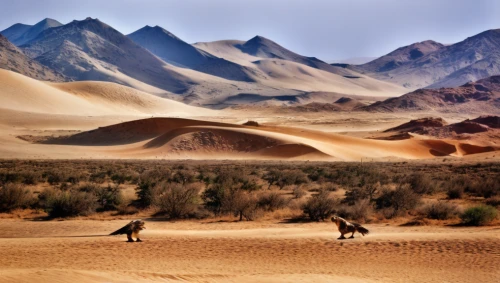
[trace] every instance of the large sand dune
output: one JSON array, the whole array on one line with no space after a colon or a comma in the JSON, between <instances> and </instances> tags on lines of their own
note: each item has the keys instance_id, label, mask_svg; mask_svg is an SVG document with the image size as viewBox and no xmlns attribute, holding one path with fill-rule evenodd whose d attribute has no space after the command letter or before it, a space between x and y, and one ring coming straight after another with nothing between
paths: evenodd
<instances>
[{"instance_id":1,"label":"large sand dune","mask_svg":"<svg viewBox=\"0 0 500 283\"><path fill-rule=\"evenodd\" d=\"M0 108L28 112L55 114L86 115L155 115L159 114L173 116L198 116L209 115L216 112L210 110L186 105L182 103L157 97L153 95L113 83L99 82L48 83L32 79L13 72L0 69L0 98L2 102Z\"/></svg>"},{"instance_id":2,"label":"large sand dune","mask_svg":"<svg viewBox=\"0 0 500 283\"><path fill-rule=\"evenodd\" d=\"M184 159L287 159L314 160L340 160L355 161L365 158L391 158L420 159L438 156L459 156L496 150L494 147L484 147L451 140L413 139L395 141L364 139L337 134L298 128L260 126L256 127L178 118L148 118L99 128L94 130L64 137L50 138L43 142L46 146L67 145L88 147L88 150L97 149L115 158L151 158Z\"/></svg>"}]
</instances>

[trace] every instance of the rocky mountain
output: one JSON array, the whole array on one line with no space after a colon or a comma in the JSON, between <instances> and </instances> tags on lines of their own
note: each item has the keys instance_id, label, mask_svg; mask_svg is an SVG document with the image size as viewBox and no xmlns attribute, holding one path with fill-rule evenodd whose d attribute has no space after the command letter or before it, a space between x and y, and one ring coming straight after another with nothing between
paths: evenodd
<instances>
[{"instance_id":1,"label":"rocky mountain","mask_svg":"<svg viewBox=\"0 0 500 283\"><path fill-rule=\"evenodd\" d=\"M40 33L47 29L55 27L62 26L61 22L51 19L47 18L43 20L32 26L17 24L8 28L0 33L4 34L12 43L18 46L25 44L37 37Z\"/></svg>"},{"instance_id":2,"label":"rocky mountain","mask_svg":"<svg viewBox=\"0 0 500 283\"><path fill-rule=\"evenodd\" d=\"M392 52L386 55L376 59L361 66L359 66L360 70L367 72L374 72L381 73L390 71L396 69L401 66L414 61L428 54L436 51L445 46L444 45L434 41L428 40L399 48Z\"/></svg>"},{"instance_id":3,"label":"rocky mountain","mask_svg":"<svg viewBox=\"0 0 500 283\"><path fill-rule=\"evenodd\" d=\"M364 110L371 111L396 112L399 111L432 111L445 112L468 113L479 113L500 114L500 76L493 76L478 81L465 84L459 87L451 88L429 89L420 89L401 96L388 99L363 108Z\"/></svg>"},{"instance_id":4,"label":"rocky mountain","mask_svg":"<svg viewBox=\"0 0 500 283\"><path fill-rule=\"evenodd\" d=\"M20 47L28 56L57 71L75 80L94 80L115 82L130 86L135 86L139 84L146 84L160 89L178 93L185 91L194 81L166 67L166 63L135 43L130 39L116 30L97 19L88 18L81 21L73 21L63 26L47 29L41 33L35 39Z\"/></svg>"},{"instance_id":5,"label":"rocky mountain","mask_svg":"<svg viewBox=\"0 0 500 283\"><path fill-rule=\"evenodd\" d=\"M197 48L185 42L168 31L158 26L152 27L146 26L128 35L134 42L145 48L163 60L171 64L192 69L231 80L253 82L254 80L247 74L253 70L226 60L219 58Z\"/></svg>"},{"instance_id":6,"label":"rocky mountain","mask_svg":"<svg viewBox=\"0 0 500 283\"><path fill-rule=\"evenodd\" d=\"M396 83L411 89L427 87L432 88L460 86L468 82L500 74L500 29L495 30L489 30L468 38L458 43L446 46L432 41L426 41L401 48L367 64L346 67L371 76L378 79Z\"/></svg>"},{"instance_id":7,"label":"rocky mountain","mask_svg":"<svg viewBox=\"0 0 500 283\"><path fill-rule=\"evenodd\" d=\"M17 23L4 30L0 31L0 35L1 34L12 42L14 40L20 37L28 30L33 26L19 23Z\"/></svg>"},{"instance_id":8,"label":"rocky mountain","mask_svg":"<svg viewBox=\"0 0 500 283\"><path fill-rule=\"evenodd\" d=\"M66 79L64 76L42 65L36 61L28 57L19 49L15 45L8 41L6 37L0 34L0 68L13 71L35 79L47 81L65 81Z\"/></svg>"}]
</instances>

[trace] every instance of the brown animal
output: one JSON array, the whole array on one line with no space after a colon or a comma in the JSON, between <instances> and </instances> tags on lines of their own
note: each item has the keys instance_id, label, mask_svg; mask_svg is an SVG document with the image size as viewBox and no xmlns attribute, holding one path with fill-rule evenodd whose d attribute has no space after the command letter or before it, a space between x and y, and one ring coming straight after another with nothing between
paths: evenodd
<instances>
[{"instance_id":1,"label":"brown animal","mask_svg":"<svg viewBox=\"0 0 500 283\"><path fill-rule=\"evenodd\" d=\"M142 242L142 241L139 237L139 232L144 229L147 229L144 227L145 223L140 219L136 220L134 220L118 230L110 234L111 235L117 235L126 234L127 236L128 242L134 242L133 237L136 238L136 242Z\"/></svg>"},{"instance_id":2,"label":"brown animal","mask_svg":"<svg viewBox=\"0 0 500 283\"><path fill-rule=\"evenodd\" d=\"M335 216L331 218L332 223L333 222L337 224L336 225L341 235L338 239L346 239L343 234L352 233L352 235L348 238L354 238L354 233L357 232L361 233L364 237L364 235L369 233L369 230L356 223L351 223L340 217L336 216Z\"/></svg>"}]
</instances>

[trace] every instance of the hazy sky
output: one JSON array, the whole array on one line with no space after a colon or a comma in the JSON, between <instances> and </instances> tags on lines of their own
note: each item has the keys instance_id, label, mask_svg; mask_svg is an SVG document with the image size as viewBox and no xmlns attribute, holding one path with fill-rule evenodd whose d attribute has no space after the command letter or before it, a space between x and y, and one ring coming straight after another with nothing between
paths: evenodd
<instances>
[{"instance_id":1,"label":"hazy sky","mask_svg":"<svg viewBox=\"0 0 500 283\"><path fill-rule=\"evenodd\" d=\"M252 0L54 0L0 0L0 31L15 23L33 24L47 17L55 19L65 24L75 19L81 20L87 17L98 18L123 33L128 34L146 25L158 25L168 30L189 43L227 39L235 39L246 40L258 34L267 37L300 54L317 57L326 60L368 56L379 56L387 53L398 47L415 42L431 39L444 43L454 43L488 29L500 28L500 0Z\"/></svg>"}]
</instances>

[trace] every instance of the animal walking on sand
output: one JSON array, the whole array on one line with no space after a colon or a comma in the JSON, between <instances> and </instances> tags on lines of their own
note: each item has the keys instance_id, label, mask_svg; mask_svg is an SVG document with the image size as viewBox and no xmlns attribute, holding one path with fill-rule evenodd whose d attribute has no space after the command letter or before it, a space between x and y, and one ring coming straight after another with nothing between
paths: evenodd
<instances>
[{"instance_id":1,"label":"animal walking on sand","mask_svg":"<svg viewBox=\"0 0 500 283\"><path fill-rule=\"evenodd\" d=\"M134 220L118 230L110 234L111 235L119 235L126 234L127 236L128 242L134 242L133 238L136 238L136 242L142 242L142 241L139 237L139 232L144 229L146 229L144 225L146 224L140 219L137 220Z\"/></svg>"},{"instance_id":2,"label":"animal walking on sand","mask_svg":"<svg viewBox=\"0 0 500 283\"><path fill-rule=\"evenodd\" d=\"M364 237L364 235L369 233L369 230L360 225L361 224L353 223L349 222L342 218L337 216L331 217L331 221L335 223L341 235L338 239L346 239L343 234L352 233L352 235L348 238L354 238L354 233L357 232L361 233Z\"/></svg>"}]
</instances>

